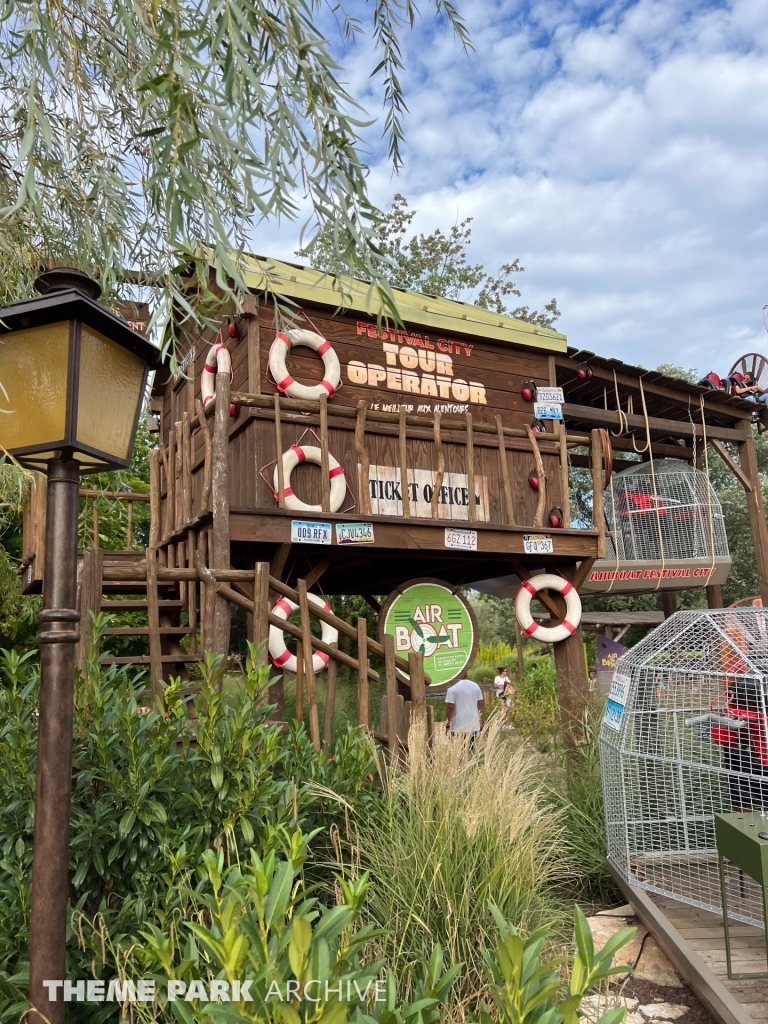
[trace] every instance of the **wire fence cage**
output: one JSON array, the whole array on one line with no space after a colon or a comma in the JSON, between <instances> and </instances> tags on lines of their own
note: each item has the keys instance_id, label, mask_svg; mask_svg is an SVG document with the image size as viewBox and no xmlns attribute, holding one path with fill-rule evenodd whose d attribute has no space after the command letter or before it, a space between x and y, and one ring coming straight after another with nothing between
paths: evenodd
<instances>
[{"instance_id":1,"label":"wire fence cage","mask_svg":"<svg viewBox=\"0 0 768 1024\"><path fill-rule=\"evenodd\" d=\"M718 812L749 810L761 813L768 823L768 608L750 608L677 612L619 659L599 736L609 861L628 882L697 907L722 912L713 816ZM759 885L730 865L725 873L730 917L763 927L762 896Z\"/></svg>"},{"instance_id":2,"label":"wire fence cage","mask_svg":"<svg viewBox=\"0 0 768 1024\"><path fill-rule=\"evenodd\" d=\"M705 473L677 459L654 460L652 472L650 463L640 463L614 475L604 495L606 517L611 536L607 542L607 559L617 558L622 561L671 559L697 559L730 556L722 511L719 500Z\"/></svg>"}]
</instances>

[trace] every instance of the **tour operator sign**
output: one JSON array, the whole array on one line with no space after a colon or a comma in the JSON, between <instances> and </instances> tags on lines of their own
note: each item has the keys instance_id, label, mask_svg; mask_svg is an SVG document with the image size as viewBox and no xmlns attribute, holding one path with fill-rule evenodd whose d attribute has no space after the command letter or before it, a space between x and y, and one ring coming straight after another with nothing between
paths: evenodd
<instances>
[{"instance_id":1,"label":"tour operator sign","mask_svg":"<svg viewBox=\"0 0 768 1024\"><path fill-rule=\"evenodd\" d=\"M396 653L406 659L411 650L424 653L424 669L431 677L431 686L443 686L461 679L473 662L478 642L478 631L473 611L465 598L446 583L432 579L416 579L391 594L385 603L379 616L380 634L388 633L394 637Z\"/></svg>"}]
</instances>

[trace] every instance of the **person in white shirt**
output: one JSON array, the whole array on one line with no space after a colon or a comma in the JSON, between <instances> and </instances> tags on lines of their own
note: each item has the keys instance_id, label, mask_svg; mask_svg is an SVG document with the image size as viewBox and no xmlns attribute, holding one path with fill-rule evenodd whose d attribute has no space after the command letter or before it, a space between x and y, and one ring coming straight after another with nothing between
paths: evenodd
<instances>
[{"instance_id":1,"label":"person in white shirt","mask_svg":"<svg viewBox=\"0 0 768 1024\"><path fill-rule=\"evenodd\" d=\"M497 675L494 680L494 686L495 696L497 699L501 699L504 693L505 688L508 681L508 673L505 667L502 666L497 668Z\"/></svg>"},{"instance_id":2,"label":"person in white shirt","mask_svg":"<svg viewBox=\"0 0 768 1024\"><path fill-rule=\"evenodd\" d=\"M475 734L479 733L485 724L485 703L481 687L469 679L461 679L447 689L445 698L447 718L446 728L450 733Z\"/></svg>"}]
</instances>

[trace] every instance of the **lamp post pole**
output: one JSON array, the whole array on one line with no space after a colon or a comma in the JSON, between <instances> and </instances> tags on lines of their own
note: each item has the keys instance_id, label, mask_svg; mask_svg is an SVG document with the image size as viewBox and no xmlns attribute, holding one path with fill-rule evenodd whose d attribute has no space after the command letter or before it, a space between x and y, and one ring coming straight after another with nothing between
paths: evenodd
<instances>
[{"instance_id":1,"label":"lamp post pole","mask_svg":"<svg viewBox=\"0 0 768 1024\"><path fill-rule=\"evenodd\" d=\"M76 609L78 496L79 484L78 464L73 460L58 459L49 463L48 478L43 609L38 618L43 627L37 639L41 647L41 678L40 683L31 907L29 1017L30 1024L61 1024L64 1014L63 991L45 986L44 981L62 981L65 977L65 951L68 896L68 865L74 671L79 615Z\"/></svg>"}]
</instances>

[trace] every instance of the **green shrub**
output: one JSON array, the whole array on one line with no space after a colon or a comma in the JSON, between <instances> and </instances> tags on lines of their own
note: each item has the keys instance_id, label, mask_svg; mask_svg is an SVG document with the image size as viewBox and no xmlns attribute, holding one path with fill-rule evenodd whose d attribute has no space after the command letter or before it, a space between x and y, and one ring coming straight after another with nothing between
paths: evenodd
<instances>
[{"instance_id":1,"label":"green shrub","mask_svg":"<svg viewBox=\"0 0 768 1024\"><path fill-rule=\"evenodd\" d=\"M555 671L550 657L526 658L524 681L517 685L514 710L514 724L521 735L530 739L542 750L549 749L554 743L559 731L559 706L558 702Z\"/></svg>"},{"instance_id":2,"label":"green shrub","mask_svg":"<svg viewBox=\"0 0 768 1024\"><path fill-rule=\"evenodd\" d=\"M165 686L165 708L148 709L143 676L132 679L124 669L101 666L98 645L109 619L99 615L84 677L76 682L70 851L71 903L86 915L99 913L114 941L130 943L150 921L159 927L178 915L180 886L210 846L222 850L228 864L247 860L252 850L264 857L286 829L329 829L360 802L373 801L378 782L369 741L355 734L340 737L333 751L317 754L300 728L287 736L267 721L271 708L265 701L266 669L256 666L256 652L251 649L239 692L217 692L224 666L221 658L205 657L200 693L186 703L178 680ZM33 658L0 651L0 778L0 973L24 977L29 921L29 895L34 809L38 668ZM74 932L69 937L70 977L88 962ZM345 802L329 801L325 788L333 786ZM0 983L0 1020L4 1009Z\"/></svg>"}]
</instances>

